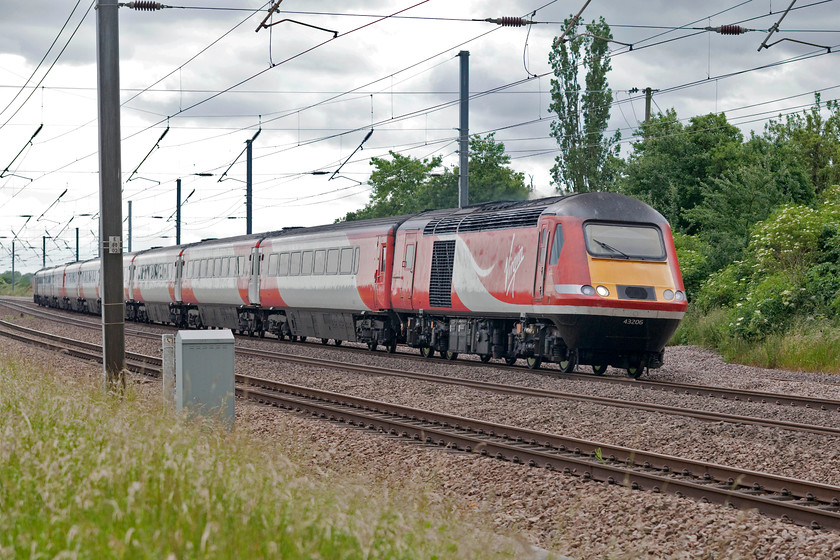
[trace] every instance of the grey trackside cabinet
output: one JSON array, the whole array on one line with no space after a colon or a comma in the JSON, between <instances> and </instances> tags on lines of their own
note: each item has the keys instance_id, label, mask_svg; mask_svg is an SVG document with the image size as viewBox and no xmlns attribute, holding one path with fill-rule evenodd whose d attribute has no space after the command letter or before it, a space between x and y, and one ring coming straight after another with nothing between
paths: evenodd
<instances>
[{"instance_id":1,"label":"grey trackside cabinet","mask_svg":"<svg viewBox=\"0 0 840 560\"><path fill-rule=\"evenodd\" d=\"M179 412L186 407L190 412L210 416L215 416L232 426L234 419L234 338L230 329L206 331L178 331L175 342L176 377L175 381L176 395L176 408Z\"/></svg>"}]
</instances>

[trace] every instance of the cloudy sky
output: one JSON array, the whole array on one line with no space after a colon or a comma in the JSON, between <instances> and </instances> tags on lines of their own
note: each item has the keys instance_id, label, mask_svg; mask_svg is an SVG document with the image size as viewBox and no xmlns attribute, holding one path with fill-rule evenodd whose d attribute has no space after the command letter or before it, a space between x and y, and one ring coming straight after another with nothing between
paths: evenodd
<instances>
[{"instance_id":1,"label":"cloudy sky","mask_svg":"<svg viewBox=\"0 0 840 560\"><path fill-rule=\"evenodd\" d=\"M519 0L503 2L468 0L283 0L273 21L291 19L255 33L271 3L258 1L191 0L159 12L120 9L121 60L123 215L132 201L133 250L175 243L176 178L182 180L182 243L245 233L245 142L261 130L254 144L254 232L327 223L368 202L370 158L387 156L389 150L421 159L441 155L446 166L457 165L459 50L470 52L470 134L493 132L540 195L552 195L549 170L558 152L549 132L550 72L548 53L565 17L580 11L586 0ZM615 95L609 130L621 129L625 155L644 112L644 95L631 89L655 88L653 112L674 108L681 119L720 111L745 132L762 130L768 119L809 107L819 90L823 100L840 98L840 5L832 1L797 1L769 42L789 38L833 49L787 41L757 51L768 31L790 5L788 0L712 0L701 2L592 0L582 15L586 22L603 15L619 43L614 43L609 83ZM43 235L46 239L48 265L74 260L78 227L80 259L95 257L98 204L96 53L96 12L92 0L3 0L0 14L0 210L0 271L11 268L11 238L16 235L17 270L40 269ZM525 16L539 23L519 28L501 27L482 20L504 16ZM701 28L736 23L755 30L735 37L709 33ZM360 150L350 157L372 128L373 134Z\"/></svg>"}]
</instances>

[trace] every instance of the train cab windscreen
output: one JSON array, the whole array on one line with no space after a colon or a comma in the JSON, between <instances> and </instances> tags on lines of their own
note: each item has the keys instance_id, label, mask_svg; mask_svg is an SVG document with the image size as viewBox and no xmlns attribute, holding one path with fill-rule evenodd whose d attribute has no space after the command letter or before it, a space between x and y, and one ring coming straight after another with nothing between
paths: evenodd
<instances>
[{"instance_id":1,"label":"train cab windscreen","mask_svg":"<svg viewBox=\"0 0 840 560\"><path fill-rule=\"evenodd\" d=\"M587 250L593 257L616 259L665 260L666 256L662 234L659 228L653 225L626 225L591 222L583 224Z\"/></svg>"}]
</instances>

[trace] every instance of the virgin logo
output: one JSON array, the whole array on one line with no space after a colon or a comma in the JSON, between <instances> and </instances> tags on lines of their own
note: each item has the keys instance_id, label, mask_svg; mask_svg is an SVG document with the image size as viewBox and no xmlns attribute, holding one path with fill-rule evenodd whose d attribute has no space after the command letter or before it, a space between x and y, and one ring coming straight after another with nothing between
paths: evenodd
<instances>
[{"instance_id":1,"label":"virgin logo","mask_svg":"<svg viewBox=\"0 0 840 560\"><path fill-rule=\"evenodd\" d=\"M524 254L524 249L520 244L514 254L514 250L515 234L512 238L509 252L509 256L505 260L505 295L513 295L516 274L525 257Z\"/></svg>"}]
</instances>

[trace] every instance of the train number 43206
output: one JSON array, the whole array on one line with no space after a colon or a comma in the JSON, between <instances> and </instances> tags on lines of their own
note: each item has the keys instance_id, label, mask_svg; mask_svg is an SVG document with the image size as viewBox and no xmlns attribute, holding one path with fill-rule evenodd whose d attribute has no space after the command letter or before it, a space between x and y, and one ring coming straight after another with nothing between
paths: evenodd
<instances>
[{"instance_id":1,"label":"train number 43206","mask_svg":"<svg viewBox=\"0 0 840 560\"><path fill-rule=\"evenodd\" d=\"M626 325L644 325L644 319L625 318L623 322Z\"/></svg>"}]
</instances>

